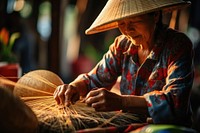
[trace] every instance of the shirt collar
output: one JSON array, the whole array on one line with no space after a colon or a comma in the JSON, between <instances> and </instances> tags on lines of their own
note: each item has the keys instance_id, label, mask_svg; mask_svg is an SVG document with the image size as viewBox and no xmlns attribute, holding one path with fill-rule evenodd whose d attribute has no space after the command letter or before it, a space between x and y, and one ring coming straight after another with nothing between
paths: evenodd
<instances>
[{"instance_id":1,"label":"shirt collar","mask_svg":"<svg viewBox=\"0 0 200 133\"><path fill-rule=\"evenodd\" d=\"M164 27L161 29L157 29L156 32L155 43L154 47L151 51L148 57L146 58L154 60L158 60L159 57L161 52L163 49L164 44L166 36L165 31L166 33L166 28Z\"/></svg>"}]
</instances>

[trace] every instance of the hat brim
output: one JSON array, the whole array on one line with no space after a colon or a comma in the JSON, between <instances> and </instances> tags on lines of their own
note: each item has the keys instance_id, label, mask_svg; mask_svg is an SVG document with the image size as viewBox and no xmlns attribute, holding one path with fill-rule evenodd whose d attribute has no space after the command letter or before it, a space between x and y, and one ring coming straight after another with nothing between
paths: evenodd
<instances>
[{"instance_id":1,"label":"hat brim","mask_svg":"<svg viewBox=\"0 0 200 133\"><path fill-rule=\"evenodd\" d=\"M97 24L98 22L97 23L98 19L98 16L97 18L94 22L85 32L85 34L90 35L88 34L93 34L109 30L114 29L118 27L118 21L121 20L125 19L126 18L135 17L145 14L152 12L161 10L162 11L164 12L162 13L170 12L174 10L178 10L186 7L190 5L192 3L188 1L187 2L185 1L183 2L182 2L174 4L174 3L171 5L162 6L152 9L148 10L135 13L131 14L127 16L125 16L118 18L108 21L105 21L107 22Z\"/></svg>"}]
</instances>

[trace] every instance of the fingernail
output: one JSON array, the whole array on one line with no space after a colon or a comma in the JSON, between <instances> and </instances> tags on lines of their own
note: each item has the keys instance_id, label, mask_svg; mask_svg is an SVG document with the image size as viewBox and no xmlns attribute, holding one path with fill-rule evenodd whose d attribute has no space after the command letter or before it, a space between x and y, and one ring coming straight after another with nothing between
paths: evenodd
<instances>
[{"instance_id":1,"label":"fingernail","mask_svg":"<svg viewBox=\"0 0 200 133\"><path fill-rule=\"evenodd\" d=\"M65 104L65 106L69 107L71 104L71 102L70 101L66 101Z\"/></svg>"}]
</instances>

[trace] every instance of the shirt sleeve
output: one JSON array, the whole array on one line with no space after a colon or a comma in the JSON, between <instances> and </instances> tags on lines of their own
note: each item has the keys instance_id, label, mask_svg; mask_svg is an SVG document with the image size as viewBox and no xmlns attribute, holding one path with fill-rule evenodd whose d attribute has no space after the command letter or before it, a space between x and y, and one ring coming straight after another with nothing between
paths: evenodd
<instances>
[{"instance_id":1,"label":"shirt sleeve","mask_svg":"<svg viewBox=\"0 0 200 133\"><path fill-rule=\"evenodd\" d=\"M168 41L169 45L167 48L167 62L168 66L167 71L166 85L162 88L162 91L155 91L148 93L144 95L148 104L148 108L149 114L152 118L155 124L156 123L166 123L186 125L190 125L191 116L190 103L190 90L191 92L194 77L193 62L193 50L191 41L183 34L181 33L176 33L174 38L173 36L172 38L169 42Z\"/></svg>"},{"instance_id":2,"label":"shirt sleeve","mask_svg":"<svg viewBox=\"0 0 200 133\"><path fill-rule=\"evenodd\" d=\"M83 74L79 76L79 79L84 80L87 85L88 85L88 89L90 90L94 88L97 88L104 87L110 90L115 83L118 77L121 73L121 60L119 59L123 58L123 52L127 50L127 48L123 45L126 44L127 39L125 39L125 36L120 36L116 38L113 44L111 44L107 53L105 53L103 57L93 69L88 73Z\"/></svg>"}]
</instances>

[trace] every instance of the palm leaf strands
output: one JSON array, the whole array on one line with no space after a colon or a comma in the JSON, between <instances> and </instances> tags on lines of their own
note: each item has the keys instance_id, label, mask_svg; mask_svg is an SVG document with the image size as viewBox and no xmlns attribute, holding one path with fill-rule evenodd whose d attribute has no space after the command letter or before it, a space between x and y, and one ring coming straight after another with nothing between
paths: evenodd
<instances>
[{"instance_id":1,"label":"palm leaf strands","mask_svg":"<svg viewBox=\"0 0 200 133\"><path fill-rule=\"evenodd\" d=\"M127 125L136 122L140 122L139 118L133 114L125 113L120 112L122 111L104 112L97 112L92 108L85 105L85 103L79 102L74 105L67 107L61 105L57 105L57 104L53 97L53 93L57 86L63 84L63 82L59 76L47 70L36 70L28 73L23 76L19 79L17 83L12 82L2 78L2 82L9 84L15 84L14 92L13 90L14 95L19 97L28 107L30 107L36 116L38 121L38 132L41 133L45 132L52 133L74 132L83 129L96 128L96 129L100 128L111 127L118 127Z\"/></svg>"}]
</instances>

